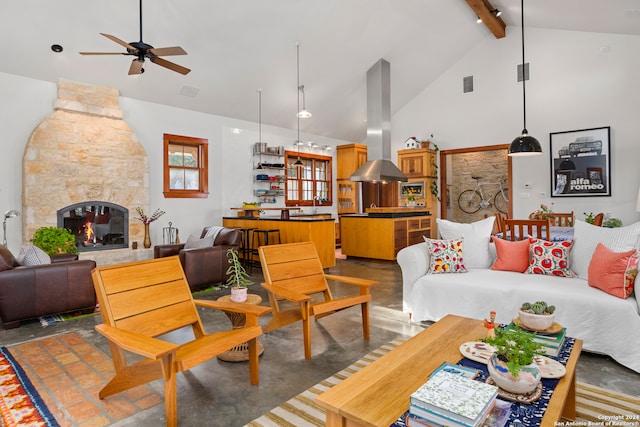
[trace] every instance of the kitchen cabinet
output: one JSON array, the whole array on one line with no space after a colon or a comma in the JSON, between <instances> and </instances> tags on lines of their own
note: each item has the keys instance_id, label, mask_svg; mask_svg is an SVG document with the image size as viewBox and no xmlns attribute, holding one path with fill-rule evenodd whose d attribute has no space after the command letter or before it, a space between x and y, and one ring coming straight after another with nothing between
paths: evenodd
<instances>
[{"instance_id":1,"label":"kitchen cabinet","mask_svg":"<svg viewBox=\"0 0 640 427\"><path fill-rule=\"evenodd\" d=\"M362 144L347 144L336 147L338 200L337 211L338 215L350 214L359 212L360 187L358 182L350 181L349 178L359 167L367 161L367 146Z\"/></svg>"},{"instance_id":2,"label":"kitchen cabinet","mask_svg":"<svg viewBox=\"0 0 640 427\"><path fill-rule=\"evenodd\" d=\"M401 171L408 177L430 177L435 176L436 172L434 165L436 165L436 155L435 151L425 148L418 149L398 150L398 165Z\"/></svg>"}]
</instances>

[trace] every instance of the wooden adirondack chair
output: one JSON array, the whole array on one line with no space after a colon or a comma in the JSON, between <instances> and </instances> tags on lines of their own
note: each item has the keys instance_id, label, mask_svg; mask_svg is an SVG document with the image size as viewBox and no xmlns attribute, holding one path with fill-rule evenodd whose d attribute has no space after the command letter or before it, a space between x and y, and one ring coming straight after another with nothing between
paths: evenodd
<instances>
[{"instance_id":1,"label":"wooden adirondack chair","mask_svg":"<svg viewBox=\"0 0 640 427\"><path fill-rule=\"evenodd\" d=\"M92 276L104 323L96 326L96 330L108 339L115 369L115 377L98 393L101 399L160 378L164 379L164 390L167 426L177 426L176 373L187 370L240 344L248 341L250 378L251 384L259 384L257 338L263 333L257 317L272 310L268 307L193 299L178 257L174 256L146 261L101 267L93 270ZM197 310L197 305L246 315L246 326L242 328L206 334ZM182 344L176 344L155 338L166 333L190 326L196 339ZM125 359L125 351L137 354L145 359L129 365Z\"/></svg>"},{"instance_id":2,"label":"wooden adirondack chair","mask_svg":"<svg viewBox=\"0 0 640 427\"><path fill-rule=\"evenodd\" d=\"M268 292L273 316L270 322L265 326L264 331L268 332L301 320L303 324L304 346L305 359L311 359L311 338L310 321L311 317L320 318L344 309L359 305L361 306L364 339L368 340L370 336L368 303L373 299L368 289L378 281L328 274L324 273L314 242L303 242L286 244L262 246L258 249L265 281L262 285ZM360 293L351 296L334 299L327 283L327 279L357 286ZM278 302L282 299L295 303L294 308L284 309ZM320 299L312 297L316 295L322 295Z\"/></svg>"}]
</instances>

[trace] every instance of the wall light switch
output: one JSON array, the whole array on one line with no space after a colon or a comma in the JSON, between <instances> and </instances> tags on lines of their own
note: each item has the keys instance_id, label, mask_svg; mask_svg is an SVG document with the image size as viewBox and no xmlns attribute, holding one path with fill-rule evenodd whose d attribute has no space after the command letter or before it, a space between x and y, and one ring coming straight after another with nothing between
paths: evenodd
<instances>
[{"instance_id":1,"label":"wall light switch","mask_svg":"<svg viewBox=\"0 0 640 427\"><path fill-rule=\"evenodd\" d=\"M520 198L527 199L530 197L530 193L528 192L520 192L519 194Z\"/></svg>"},{"instance_id":2,"label":"wall light switch","mask_svg":"<svg viewBox=\"0 0 640 427\"><path fill-rule=\"evenodd\" d=\"M547 196L546 192L539 192L539 198L542 199L547 197Z\"/></svg>"}]
</instances>

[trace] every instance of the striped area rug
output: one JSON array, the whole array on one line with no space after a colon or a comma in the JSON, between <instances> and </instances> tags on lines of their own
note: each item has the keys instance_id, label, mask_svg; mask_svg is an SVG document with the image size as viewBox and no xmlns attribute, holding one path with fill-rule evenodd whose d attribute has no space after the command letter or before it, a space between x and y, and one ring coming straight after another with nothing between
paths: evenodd
<instances>
[{"instance_id":1,"label":"striped area rug","mask_svg":"<svg viewBox=\"0 0 640 427\"><path fill-rule=\"evenodd\" d=\"M315 397L337 384L355 372L363 368L404 342L403 338L399 338L371 352L345 369L317 384L258 418L249 423L244 427L302 427L325 426L325 410L315 403ZM629 416L633 414L640 414L640 398L622 394L583 383L577 382L577 421L585 423L590 421L597 422L602 422L602 416Z\"/></svg>"}]
</instances>

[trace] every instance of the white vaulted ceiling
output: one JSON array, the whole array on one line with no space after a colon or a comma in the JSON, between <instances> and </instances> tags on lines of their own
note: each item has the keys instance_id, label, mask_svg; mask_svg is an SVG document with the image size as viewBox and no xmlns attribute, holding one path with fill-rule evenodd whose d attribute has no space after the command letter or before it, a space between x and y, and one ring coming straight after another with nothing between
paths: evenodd
<instances>
[{"instance_id":1,"label":"white vaulted ceiling","mask_svg":"<svg viewBox=\"0 0 640 427\"><path fill-rule=\"evenodd\" d=\"M0 2L0 71L53 82L63 79L117 88L121 96L239 119L257 121L257 88L263 91L263 123L288 128L296 127L296 42L300 42L300 78L305 87L307 107L315 116L300 123L305 132L358 142L366 137L366 71L381 57L391 62L391 114L401 108L481 40L493 36L483 25L475 24L475 15L463 0L143 0L143 41L156 47L182 46L189 55L165 58L193 70L186 77L146 61L144 75L127 76L132 56L81 56L80 51L125 51L122 47L98 33L108 33L130 43L139 40L138 0L26 0ZM526 0L526 27L640 35L640 0ZM493 5L503 11L502 18L508 27L520 25L520 2L515 0L492 0ZM49 47L59 43L65 50L55 54ZM181 92L197 91L196 96L184 96Z\"/></svg>"}]
</instances>

